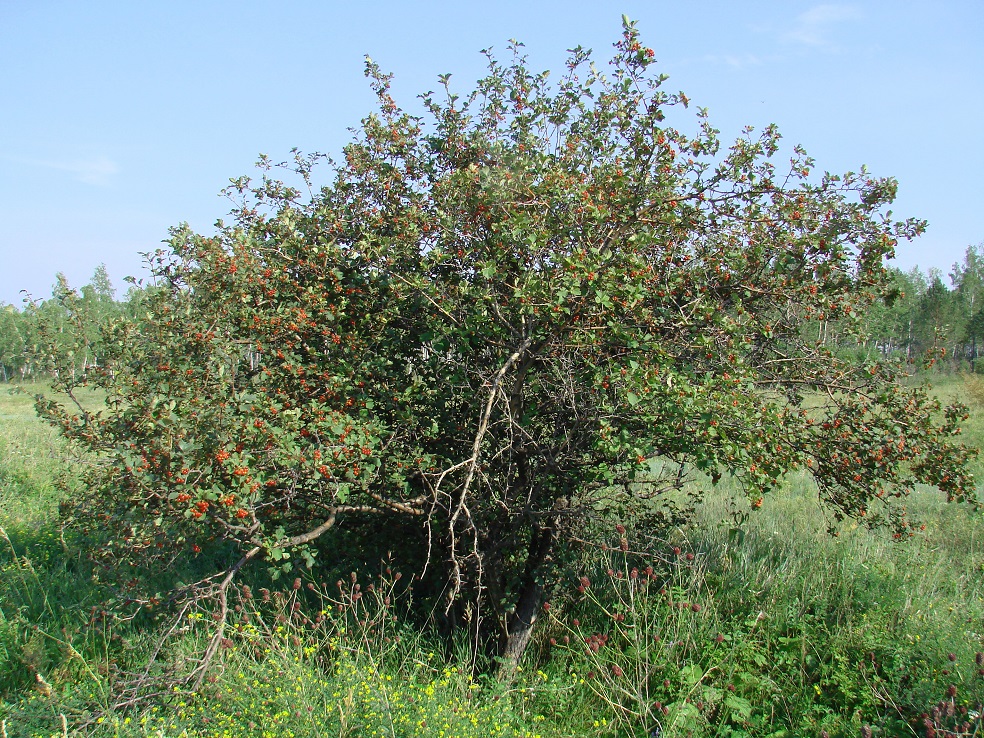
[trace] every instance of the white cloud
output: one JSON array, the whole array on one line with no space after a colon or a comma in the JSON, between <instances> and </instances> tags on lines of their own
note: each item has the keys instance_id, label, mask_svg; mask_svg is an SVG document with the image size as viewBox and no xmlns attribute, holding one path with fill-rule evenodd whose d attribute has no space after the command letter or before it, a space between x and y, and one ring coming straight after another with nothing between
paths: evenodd
<instances>
[{"instance_id":1,"label":"white cloud","mask_svg":"<svg viewBox=\"0 0 984 738\"><path fill-rule=\"evenodd\" d=\"M767 62L767 58L757 55L749 53L727 53L707 54L697 57L691 57L677 60L676 63L682 65L695 64L725 66L729 66L736 69L741 69L760 65Z\"/></svg>"},{"instance_id":2,"label":"white cloud","mask_svg":"<svg viewBox=\"0 0 984 738\"><path fill-rule=\"evenodd\" d=\"M70 173L79 181L88 184L99 186L108 185L112 177L120 171L119 166L105 155L91 158L56 161L37 161L32 163L44 167Z\"/></svg>"},{"instance_id":3,"label":"white cloud","mask_svg":"<svg viewBox=\"0 0 984 738\"><path fill-rule=\"evenodd\" d=\"M736 68L743 68L751 66L757 66L764 63L764 59L758 55L747 53L742 54L726 54L721 57L724 62L730 66Z\"/></svg>"},{"instance_id":4,"label":"white cloud","mask_svg":"<svg viewBox=\"0 0 984 738\"><path fill-rule=\"evenodd\" d=\"M108 186L115 174L119 173L120 168L116 162L105 156L95 156L83 158L48 159L36 159L17 156L6 156L0 155L0 158L25 165L69 173L76 181L95 186Z\"/></svg>"},{"instance_id":5,"label":"white cloud","mask_svg":"<svg viewBox=\"0 0 984 738\"><path fill-rule=\"evenodd\" d=\"M788 42L817 48L822 47L830 47L834 45L830 39L830 34L832 27L841 22L855 20L861 17L861 13L855 6L836 4L822 4L813 7L799 15L790 29L781 34L781 40Z\"/></svg>"},{"instance_id":6,"label":"white cloud","mask_svg":"<svg viewBox=\"0 0 984 738\"><path fill-rule=\"evenodd\" d=\"M863 14L856 5L837 3L822 3L811 7L798 15L784 27L768 23L750 23L746 26L751 33L776 39L785 44L785 48L763 53L763 47L760 41L757 53L747 52L726 52L707 54L700 58L703 63L726 66L739 70L765 65L772 65L786 61L791 46L833 51L838 49L836 32L847 23L861 19Z\"/></svg>"}]
</instances>

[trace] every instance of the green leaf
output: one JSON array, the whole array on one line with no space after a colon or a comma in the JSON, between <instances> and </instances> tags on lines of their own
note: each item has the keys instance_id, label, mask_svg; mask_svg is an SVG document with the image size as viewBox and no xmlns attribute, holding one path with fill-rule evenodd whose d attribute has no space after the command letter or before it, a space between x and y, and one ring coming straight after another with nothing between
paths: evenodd
<instances>
[{"instance_id":1,"label":"green leaf","mask_svg":"<svg viewBox=\"0 0 984 738\"><path fill-rule=\"evenodd\" d=\"M703 675L703 671L697 664L688 664L680 669L680 675L685 684L691 687L697 684L701 679Z\"/></svg>"},{"instance_id":2,"label":"green leaf","mask_svg":"<svg viewBox=\"0 0 984 738\"><path fill-rule=\"evenodd\" d=\"M725 699L724 704L740 717L741 720L746 721L751 717L753 706L747 699L734 694L729 694Z\"/></svg>"},{"instance_id":3,"label":"green leaf","mask_svg":"<svg viewBox=\"0 0 984 738\"><path fill-rule=\"evenodd\" d=\"M338 483L336 491L336 498L340 504L344 504L347 502L351 488L350 483Z\"/></svg>"}]
</instances>

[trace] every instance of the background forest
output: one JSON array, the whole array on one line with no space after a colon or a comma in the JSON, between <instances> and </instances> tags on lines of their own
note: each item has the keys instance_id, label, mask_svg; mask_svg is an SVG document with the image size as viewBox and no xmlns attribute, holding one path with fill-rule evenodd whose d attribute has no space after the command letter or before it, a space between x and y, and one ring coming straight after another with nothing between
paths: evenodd
<instances>
[{"instance_id":1,"label":"background forest","mask_svg":"<svg viewBox=\"0 0 984 738\"><path fill-rule=\"evenodd\" d=\"M982 371L978 361L984 341L984 242L967 248L963 262L955 264L946 276L939 269L889 269L890 280L895 284L893 299L879 303L862 318L865 343L859 344L854 336L844 336L827 321L816 321L812 328L821 344L859 356L903 357L911 363L925 364L947 371ZM56 327L58 343L74 349L78 371L99 363L99 328L120 315L137 316L147 292L155 286L136 281L119 297L104 265L98 266L87 284L74 294L60 273L48 298L25 298L25 308L10 304L0 305L0 380L6 382L44 379L47 369L31 350L38 342L41 323ZM66 299L72 299L72 312L80 316L70 320Z\"/></svg>"}]
</instances>

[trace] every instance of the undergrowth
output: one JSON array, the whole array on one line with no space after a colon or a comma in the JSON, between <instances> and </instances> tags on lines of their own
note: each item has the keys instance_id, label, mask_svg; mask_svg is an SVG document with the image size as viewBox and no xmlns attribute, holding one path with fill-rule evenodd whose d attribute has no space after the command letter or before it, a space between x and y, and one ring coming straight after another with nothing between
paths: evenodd
<instances>
[{"instance_id":1,"label":"undergrowth","mask_svg":"<svg viewBox=\"0 0 984 738\"><path fill-rule=\"evenodd\" d=\"M73 488L78 463L31 414L29 396L5 391L0 400L0 713L6 736L398 736L616 736L983 735L980 704L984 691L984 524L976 510L947 505L923 489L909 499L910 514L926 525L906 541L841 523L833 537L807 478L796 478L754 510L723 483L709 493L692 523L646 549L634 550L646 531L628 531L612 519L608 546L586 550L553 589L536 637L514 682L497 681L491 668L476 668L467 643L449 642L416 618L410 576L400 577L395 564L330 581L301 570L294 581L269 582L258 569L235 591L226 638L201 690L161 689L168 674L190 669L213 631L210 611L192 608L179 615L160 606L124 609L111 573L93 567L72 530L63 526L57 506ZM937 391L966 398L978 413L964 430L972 443L984 441L977 388L953 378ZM160 646L152 669L145 665Z\"/></svg>"}]
</instances>

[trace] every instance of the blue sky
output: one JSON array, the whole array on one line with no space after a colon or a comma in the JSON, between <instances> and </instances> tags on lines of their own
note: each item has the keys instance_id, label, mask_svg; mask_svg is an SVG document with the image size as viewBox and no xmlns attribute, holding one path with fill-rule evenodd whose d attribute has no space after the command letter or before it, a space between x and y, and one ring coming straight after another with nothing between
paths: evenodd
<instances>
[{"instance_id":1,"label":"blue sky","mask_svg":"<svg viewBox=\"0 0 984 738\"><path fill-rule=\"evenodd\" d=\"M673 89L684 90L696 105L705 106L725 139L735 138L744 125L778 124L787 144L802 143L824 171L843 172L867 165L874 174L896 176L901 182L894 214L929 219L929 232L916 242L900 246L896 266L949 269L969 245L984 241L984 143L984 4L980 0L801 2L791 0L591 3L500 0L494 3L280 1L56 2L52 0L0 0L0 302L20 304L22 289L46 297L59 270L80 287L103 262L121 292L125 274L141 274L141 253L157 248L171 226L186 221L203 233L231 207L218 193L231 177L250 173L259 153L286 160L292 147L337 154L373 102L362 72L366 53L395 75L394 94L408 108L419 93L437 87L437 74L453 72L452 82L464 93L484 69L480 48L504 49L510 37L524 42L534 68L560 70L568 48L581 44L605 61L619 33L622 12L635 19Z\"/></svg>"}]
</instances>

